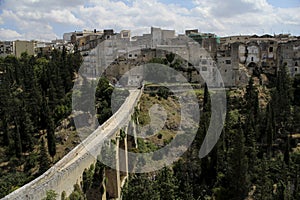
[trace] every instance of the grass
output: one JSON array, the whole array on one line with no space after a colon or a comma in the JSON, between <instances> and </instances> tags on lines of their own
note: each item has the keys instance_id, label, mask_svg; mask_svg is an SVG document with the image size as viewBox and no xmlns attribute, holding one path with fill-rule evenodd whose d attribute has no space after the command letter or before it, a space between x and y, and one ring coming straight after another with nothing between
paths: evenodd
<instances>
[{"instance_id":1,"label":"grass","mask_svg":"<svg viewBox=\"0 0 300 200\"><path fill-rule=\"evenodd\" d=\"M141 126L144 126L150 124L151 120L149 114L149 110L153 105L157 104L163 107L167 115L167 119L166 120L163 128L159 131L144 141L146 144L150 143L146 146L151 147L152 151L153 149L152 145L148 146L150 144L154 144L155 146L159 147L163 146L174 138L176 134L176 130L179 124L181 119L180 112L180 106L178 101L171 97L168 97L168 99L160 98L157 96L151 96L148 94L143 94L140 100L139 109L137 116L138 116L139 122ZM144 146L143 144L143 148L145 148L145 144ZM143 151L148 151L144 149Z\"/></svg>"}]
</instances>

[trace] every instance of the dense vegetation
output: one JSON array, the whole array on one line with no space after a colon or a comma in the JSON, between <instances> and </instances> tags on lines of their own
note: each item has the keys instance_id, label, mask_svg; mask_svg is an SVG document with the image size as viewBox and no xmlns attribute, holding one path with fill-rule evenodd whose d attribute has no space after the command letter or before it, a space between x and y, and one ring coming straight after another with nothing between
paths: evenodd
<instances>
[{"instance_id":1,"label":"dense vegetation","mask_svg":"<svg viewBox=\"0 0 300 200\"><path fill-rule=\"evenodd\" d=\"M248 87L242 95L232 95L235 91L228 91L228 106L226 122L219 142L206 158L199 159L198 153L209 124L210 114L210 95L205 89L203 100L203 110L197 135L195 140L189 149L181 159L170 167L166 167L159 171L149 174L132 174L127 186L123 191L123 199L184 199L224 199L241 200L251 197L255 199L269 200L296 199L300 199L300 178L299 174L300 164L300 154L297 148L297 139L300 128L299 102L300 88L300 77L298 76L291 80L286 72L285 67L281 67L273 78L274 80L265 91L269 91L270 95L266 107L259 102L259 89L263 87L253 83L253 78L250 79Z\"/></svg>"},{"instance_id":2,"label":"dense vegetation","mask_svg":"<svg viewBox=\"0 0 300 200\"><path fill-rule=\"evenodd\" d=\"M77 73L82 62L82 58L79 52L69 53L63 48L62 51L54 50L49 57L43 56L34 57L23 53L20 58L9 56L4 58L0 58L0 178L0 198L4 196L40 175L48 169L59 158L55 158L58 142L55 133L55 129L59 126L60 122L70 116L72 109L72 90ZM96 107L96 113L100 124L107 120L122 104L128 95L128 90L114 89L104 77L100 78L96 88L95 98L89 97L94 89L95 81L91 81L81 76L83 81L81 91L78 95L78 101L81 105L87 103ZM48 196L53 196L53 192L49 191ZM111 101L113 95L115 101ZM90 101L94 98L95 102Z\"/></svg>"},{"instance_id":3,"label":"dense vegetation","mask_svg":"<svg viewBox=\"0 0 300 200\"><path fill-rule=\"evenodd\" d=\"M30 56L24 53L18 58L11 56L0 59L0 161L1 165L0 170L0 198L12 191L39 175L48 169L56 153L55 129L61 120L67 117L71 112L71 92L75 75L81 64L81 57L79 52L71 53L67 53L64 48L62 51L54 50L49 57L38 57Z\"/></svg>"}]
</instances>

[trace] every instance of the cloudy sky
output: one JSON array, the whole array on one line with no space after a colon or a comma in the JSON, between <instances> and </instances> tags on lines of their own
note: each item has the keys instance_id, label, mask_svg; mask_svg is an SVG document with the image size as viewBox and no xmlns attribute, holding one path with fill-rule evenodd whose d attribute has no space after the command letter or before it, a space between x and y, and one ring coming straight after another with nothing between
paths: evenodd
<instances>
[{"instance_id":1,"label":"cloudy sky","mask_svg":"<svg viewBox=\"0 0 300 200\"><path fill-rule=\"evenodd\" d=\"M175 29L178 34L183 33L185 29L197 28L202 32L213 32L220 36L243 34L256 34L260 35L266 33L273 34L286 33L290 33L294 35L300 35L300 0L183 0L93 0L0 0L0 40L32 39L49 41L58 38L62 38L63 33L86 29L91 31L95 28L99 30L112 28L118 31L125 29L131 29L134 35L150 32L151 26L169 29Z\"/></svg>"}]
</instances>

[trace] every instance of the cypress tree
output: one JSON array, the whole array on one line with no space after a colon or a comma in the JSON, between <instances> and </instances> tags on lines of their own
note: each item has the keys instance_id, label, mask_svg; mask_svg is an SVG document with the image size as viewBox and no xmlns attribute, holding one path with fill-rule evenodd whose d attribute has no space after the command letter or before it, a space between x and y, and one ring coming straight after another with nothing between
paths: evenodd
<instances>
[{"instance_id":1,"label":"cypress tree","mask_svg":"<svg viewBox=\"0 0 300 200\"><path fill-rule=\"evenodd\" d=\"M17 122L16 118L14 118L15 130L14 142L15 154L18 158L20 158L22 153L22 148L21 139L19 127L18 120Z\"/></svg>"},{"instance_id":2,"label":"cypress tree","mask_svg":"<svg viewBox=\"0 0 300 200\"><path fill-rule=\"evenodd\" d=\"M177 182L176 177L173 176L173 172L168 167L164 167L164 168L160 170L158 175L157 176L157 180L156 182L158 190L160 194L160 199L163 200L170 200L177 199Z\"/></svg>"},{"instance_id":3,"label":"cypress tree","mask_svg":"<svg viewBox=\"0 0 300 200\"><path fill-rule=\"evenodd\" d=\"M53 159L56 153L56 149L55 132L55 128L53 120L50 116L48 116L47 133L47 137L48 151L50 155L52 158Z\"/></svg>"},{"instance_id":4,"label":"cypress tree","mask_svg":"<svg viewBox=\"0 0 300 200\"><path fill-rule=\"evenodd\" d=\"M274 120L272 107L270 103L267 105L266 116L266 129L265 129L267 140L266 138L267 146L267 154L269 158L272 156L272 150L274 138L275 133L273 125L274 124Z\"/></svg>"},{"instance_id":5,"label":"cypress tree","mask_svg":"<svg viewBox=\"0 0 300 200\"><path fill-rule=\"evenodd\" d=\"M22 144L22 149L24 152L28 151L32 151L34 146L33 138L34 130L34 126L32 122L30 117L30 113L25 109L25 103L23 100L23 107L22 105L20 109L19 107L19 114L18 118L20 126L19 126Z\"/></svg>"},{"instance_id":6,"label":"cypress tree","mask_svg":"<svg viewBox=\"0 0 300 200\"><path fill-rule=\"evenodd\" d=\"M50 162L47 151L45 145L45 144L43 137L40 144L39 153L40 151L39 156L39 173L41 174L45 172L50 166Z\"/></svg>"},{"instance_id":7,"label":"cypress tree","mask_svg":"<svg viewBox=\"0 0 300 200\"><path fill-rule=\"evenodd\" d=\"M256 199L267 200L273 200L272 192L273 188L273 183L270 176L271 176L270 172L269 171L270 166L269 165L269 161L268 161L266 156L264 154L263 157L260 162L258 170L258 178L255 184L256 186L256 190L254 194L254 198Z\"/></svg>"},{"instance_id":8,"label":"cypress tree","mask_svg":"<svg viewBox=\"0 0 300 200\"><path fill-rule=\"evenodd\" d=\"M154 186L153 182L147 174L137 174L130 177L129 180L128 184L123 190L122 196L124 200L140 199L159 200L161 199L159 195L159 192L157 188L155 187Z\"/></svg>"},{"instance_id":9,"label":"cypress tree","mask_svg":"<svg viewBox=\"0 0 300 200\"><path fill-rule=\"evenodd\" d=\"M240 126L239 130L234 132L232 146L230 153L229 151L229 156L228 161L229 159L228 168L228 182L229 180L228 192L230 199L235 200L246 199L244 198L248 195L249 185L248 172L247 174L248 168L248 160L245 154L245 140L243 131L242 131L240 122L239 121L239 126Z\"/></svg>"},{"instance_id":10,"label":"cypress tree","mask_svg":"<svg viewBox=\"0 0 300 200\"><path fill-rule=\"evenodd\" d=\"M246 112L248 113L252 113L254 115L254 119L258 119L259 109L258 93L257 91L253 84L254 84L253 79L254 78L250 78L248 84L246 88L245 98L246 102Z\"/></svg>"},{"instance_id":11,"label":"cypress tree","mask_svg":"<svg viewBox=\"0 0 300 200\"><path fill-rule=\"evenodd\" d=\"M203 111L205 112L210 111L211 107L210 109L211 105L210 95L209 93L207 84L205 83L204 89L204 93L203 106Z\"/></svg>"}]
</instances>

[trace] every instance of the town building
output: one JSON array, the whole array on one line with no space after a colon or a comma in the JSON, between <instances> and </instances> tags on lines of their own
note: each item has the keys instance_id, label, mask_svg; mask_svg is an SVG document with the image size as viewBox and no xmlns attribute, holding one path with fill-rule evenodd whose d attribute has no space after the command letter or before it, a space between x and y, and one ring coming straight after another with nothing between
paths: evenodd
<instances>
[{"instance_id":1,"label":"town building","mask_svg":"<svg viewBox=\"0 0 300 200\"><path fill-rule=\"evenodd\" d=\"M100 74L104 73L108 76L117 80L133 67L139 64L144 64L154 58L161 57L165 58L168 53L174 53L178 59L183 60L181 68L183 74L192 82L203 82L203 77L210 77L210 80L218 80L215 86L236 87L242 87L248 84L248 80L253 74L259 78L261 74L274 74L279 66L286 65L291 75L294 76L300 73L300 50L300 38L288 34L270 35L243 35L220 37L212 33L201 33L196 29L186 30L184 34L176 34L174 30L164 30L160 28L151 27L150 32L142 35L132 36L130 30L123 30L118 33L111 29L106 29L102 31L96 30L87 30L65 33L62 39L57 39L50 42L26 41L10 41L0 42L0 56L14 55L20 57L23 52L27 52L27 54L40 56L43 55L50 56L54 49L60 50L64 49L73 53L75 49L80 51L84 58L84 74L91 78L96 78ZM223 82L219 81L221 76ZM112 67L107 68L107 66L116 66Z\"/></svg>"},{"instance_id":2,"label":"town building","mask_svg":"<svg viewBox=\"0 0 300 200\"><path fill-rule=\"evenodd\" d=\"M10 41L3 41L1 42L0 40L0 57L5 57L9 55L12 55L14 52L14 42Z\"/></svg>"},{"instance_id":3,"label":"town building","mask_svg":"<svg viewBox=\"0 0 300 200\"><path fill-rule=\"evenodd\" d=\"M278 61L278 66L282 66L286 65L291 75L294 76L297 74L300 74L300 40L298 39L299 40L294 40L279 44L278 53L279 58Z\"/></svg>"},{"instance_id":4,"label":"town building","mask_svg":"<svg viewBox=\"0 0 300 200\"><path fill-rule=\"evenodd\" d=\"M18 41L14 41L14 55L17 57L21 57L21 54L25 52L29 55L35 55L35 46L36 42L34 41L24 41L16 40Z\"/></svg>"}]
</instances>

